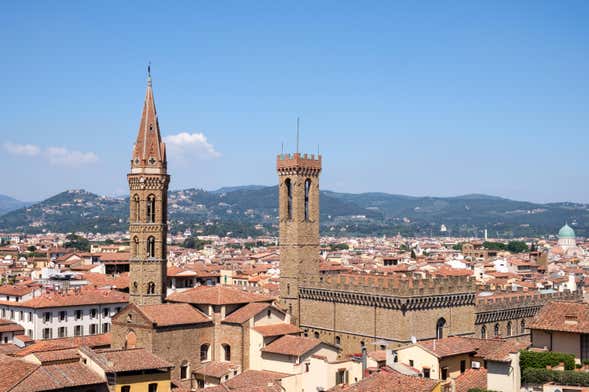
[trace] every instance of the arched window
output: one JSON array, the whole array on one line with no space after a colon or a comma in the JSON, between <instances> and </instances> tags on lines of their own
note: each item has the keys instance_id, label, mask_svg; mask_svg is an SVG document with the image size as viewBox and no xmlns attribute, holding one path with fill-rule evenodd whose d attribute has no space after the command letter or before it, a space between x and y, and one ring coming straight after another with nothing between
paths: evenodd
<instances>
[{"instance_id":1,"label":"arched window","mask_svg":"<svg viewBox=\"0 0 589 392\"><path fill-rule=\"evenodd\" d=\"M231 359L231 349L230 345L226 344L222 344L224 356L224 361L230 361Z\"/></svg>"},{"instance_id":2,"label":"arched window","mask_svg":"<svg viewBox=\"0 0 589 392\"><path fill-rule=\"evenodd\" d=\"M135 223L140 221L140 200L139 195L135 194L133 197L133 212L132 219Z\"/></svg>"},{"instance_id":3,"label":"arched window","mask_svg":"<svg viewBox=\"0 0 589 392\"><path fill-rule=\"evenodd\" d=\"M135 348L137 340L136 335L133 331L129 331L125 339L125 347L126 349L130 349Z\"/></svg>"},{"instance_id":4,"label":"arched window","mask_svg":"<svg viewBox=\"0 0 589 392\"><path fill-rule=\"evenodd\" d=\"M319 339L320 337L320 333L318 332L314 332L314 337L315 339Z\"/></svg>"},{"instance_id":5,"label":"arched window","mask_svg":"<svg viewBox=\"0 0 589 392\"><path fill-rule=\"evenodd\" d=\"M292 187L291 180L286 178L285 182L287 198L287 219L290 220L292 219Z\"/></svg>"},{"instance_id":6,"label":"arched window","mask_svg":"<svg viewBox=\"0 0 589 392\"><path fill-rule=\"evenodd\" d=\"M155 238L152 236L150 236L147 241L147 256L148 258L152 258L155 257Z\"/></svg>"},{"instance_id":7,"label":"arched window","mask_svg":"<svg viewBox=\"0 0 589 392\"><path fill-rule=\"evenodd\" d=\"M341 340L340 336L336 336L335 339L335 343L337 346L341 345Z\"/></svg>"},{"instance_id":8,"label":"arched window","mask_svg":"<svg viewBox=\"0 0 589 392\"><path fill-rule=\"evenodd\" d=\"M512 325L511 321L508 321L506 328L506 336L512 336Z\"/></svg>"},{"instance_id":9,"label":"arched window","mask_svg":"<svg viewBox=\"0 0 589 392\"><path fill-rule=\"evenodd\" d=\"M139 249L139 240L137 236L136 235L133 239L133 252L132 257L134 257L134 258L138 257Z\"/></svg>"},{"instance_id":10,"label":"arched window","mask_svg":"<svg viewBox=\"0 0 589 392\"><path fill-rule=\"evenodd\" d=\"M481 328L481 332L480 333L481 339L486 339L487 337L487 331L486 326L483 325Z\"/></svg>"},{"instance_id":11,"label":"arched window","mask_svg":"<svg viewBox=\"0 0 589 392\"><path fill-rule=\"evenodd\" d=\"M290 295L290 285L291 284L287 283L287 295Z\"/></svg>"},{"instance_id":12,"label":"arched window","mask_svg":"<svg viewBox=\"0 0 589 392\"><path fill-rule=\"evenodd\" d=\"M442 339L444 335L444 328L446 324L446 320L443 318L439 318L436 325L436 339Z\"/></svg>"},{"instance_id":13,"label":"arched window","mask_svg":"<svg viewBox=\"0 0 589 392\"><path fill-rule=\"evenodd\" d=\"M526 324L525 319L522 319L520 323L520 334L525 334L525 332Z\"/></svg>"},{"instance_id":14,"label":"arched window","mask_svg":"<svg viewBox=\"0 0 589 392\"><path fill-rule=\"evenodd\" d=\"M271 309L268 309L267 312L267 318L271 318L272 313Z\"/></svg>"},{"instance_id":15,"label":"arched window","mask_svg":"<svg viewBox=\"0 0 589 392\"><path fill-rule=\"evenodd\" d=\"M201 362L208 361L209 359L209 351L210 347L209 344L202 344L200 347L200 360Z\"/></svg>"},{"instance_id":16,"label":"arched window","mask_svg":"<svg viewBox=\"0 0 589 392\"><path fill-rule=\"evenodd\" d=\"M154 223L155 221L155 205L156 199L154 195L150 194L147 199L147 222L150 223Z\"/></svg>"},{"instance_id":17,"label":"arched window","mask_svg":"<svg viewBox=\"0 0 589 392\"><path fill-rule=\"evenodd\" d=\"M180 368L180 379L183 380L188 378L189 370L188 372L189 368L188 361L184 360L181 365Z\"/></svg>"},{"instance_id":18,"label":"arched window","mask_svg":"<svg viewBox=\"0 0 589 392\"><path fill-rule=\"evenodd\" d=\"M309 219L310 214L309 205L309 200L311 184L311 180L306 178L305 182L304 193L304 217L307 222Z\"/></svg>"},{"instance_id":19,"label":"arched window","mask_svg":"<svg viewBox=\"0 0 589 392\"><path fill-rule=\"evenodd\" d=\"M500 335L499 330L500 332L500 327L498 323L496 325L495 323L494 330L494 336L496 336L496 337Z\"/></svg>"},{"instance_id":20,"label":"arched window","mask_svg":"<svg viewBox=\"0 0 589 392\"><path fill-rule=\"evenodd\" d=\"M153 282L149 282L147 288L147 294L154 294L155 292L155 283Z\"/></svg>"},{"instance_id":21,"label":"arched window","mask_svg":"<svg viewBox=\"0 0 589 392\"><path fill-rule=\"evenodd\" d=\"M289 308L288 313L292 315L292 304L289 304Z\"/></svg>"}]
</instances>

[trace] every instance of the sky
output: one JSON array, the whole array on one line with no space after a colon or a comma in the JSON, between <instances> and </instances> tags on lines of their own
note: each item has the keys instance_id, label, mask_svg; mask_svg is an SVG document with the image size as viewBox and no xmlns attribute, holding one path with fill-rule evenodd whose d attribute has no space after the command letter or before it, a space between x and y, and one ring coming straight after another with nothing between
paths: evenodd
<instances>
[{"instance_id":1,"label":"sky","mask_svg":"<svg viewBox=\"0 0 589 392\"><path fill-rule=\"evenodd\" d=\"M0 165L2 169L1 193L26 201L39 200L68 189L84 189L107 196L127 194L126 178L145 94L147 65L150 61L159 122L168 147L171 189L197 188L214 189L225 186L276 183L275 160L281 149L296 150L296 118L300 117L300 150L323 155L322 189L346 192L381 192L425 196L450 196L480 193L538 202L561 201L589 202L589 2L569 0L564 2L548 1L275 1L222 1L4 2L0 18Z\"/></svg>"}]
</instances>

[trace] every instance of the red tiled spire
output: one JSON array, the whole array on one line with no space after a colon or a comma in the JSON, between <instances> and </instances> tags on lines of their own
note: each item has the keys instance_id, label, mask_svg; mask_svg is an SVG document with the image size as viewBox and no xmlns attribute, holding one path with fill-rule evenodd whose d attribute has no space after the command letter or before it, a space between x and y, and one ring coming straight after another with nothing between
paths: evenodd
<instances>
[{"instance_id":1,"label":"red tiled spire","mask_svg":"<svg viewBox=\"0 0 589 392\"><path fill-rule=\"evenodd\" d=\"M165 144L162 142L153 93L151 80L150 67L148 69L147 90L137 139L133 150L132 163L132 168L155 168L159 169L166 168L166 161Z\"/></svg>"}]
</instances>

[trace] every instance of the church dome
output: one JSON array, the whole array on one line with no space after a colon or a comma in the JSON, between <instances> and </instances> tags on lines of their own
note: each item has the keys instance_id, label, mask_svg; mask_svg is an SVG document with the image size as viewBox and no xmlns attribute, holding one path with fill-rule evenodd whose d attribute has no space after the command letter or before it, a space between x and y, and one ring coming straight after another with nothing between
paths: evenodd
<instances>
[{"instance_id":1,"label":"church dome","mask_svg":"<svg viewBox=\"0 0 589 392\"><path fill-rule=\"evenodd\" d=\"M573 229L567 224L566 224L560 229L558 234L559 238L575 238L575 233Z\"/></svg>"}]
</instances>

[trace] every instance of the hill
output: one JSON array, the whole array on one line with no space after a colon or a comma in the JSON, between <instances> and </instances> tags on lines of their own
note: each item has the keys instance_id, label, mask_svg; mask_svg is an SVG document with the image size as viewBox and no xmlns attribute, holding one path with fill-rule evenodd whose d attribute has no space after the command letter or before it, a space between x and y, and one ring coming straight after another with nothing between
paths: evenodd
<instances>
[{"instance_id":1,"label":"hill","mask_svg":"<svg viewBox=\"0 0 589 392\"><path fill-rule=\"evenodd\" d=\"M476 194L453 197L418 197L377 193L352 194L322 191L320 199L322 232L329 235L432 235L481 236L485 228L492 237L535 236L555 234L565 221L573 225L579 236L589 235L589 205L570 203L541 204ZM169 192L170 232L180 232L189 229L194 233L242 236L251 236L277 233L277 186L245 186L223 188L212 192L199 189L174 190ZM104 233L127 230L128 220L128 198L116 198L101 196L82 190L69 190L38 203L0 215L0 231L20 231L34 233L47 231L58 232L71 232L75 231ZM441 233L439 228L446 225L447 232Z\"/></svg>"},{"instance_id":2,"label":"hill","mask_svg":"<svg viewBox=\"0 0 589 392\"><path fill-rule=\"evenodd\" d=\"M21 201L5 195L0 194L0 215L4 214L22 207L27 205L31 203L29 203Z\"/></svg>"}]
</instances>

